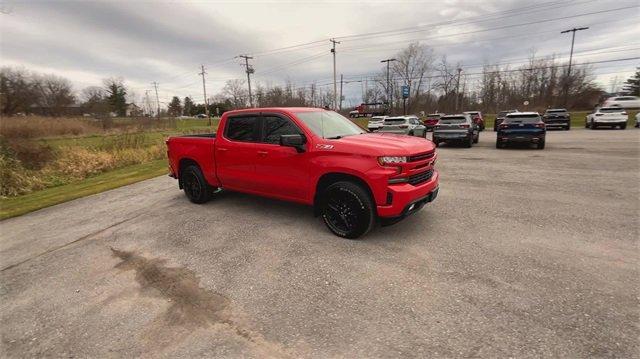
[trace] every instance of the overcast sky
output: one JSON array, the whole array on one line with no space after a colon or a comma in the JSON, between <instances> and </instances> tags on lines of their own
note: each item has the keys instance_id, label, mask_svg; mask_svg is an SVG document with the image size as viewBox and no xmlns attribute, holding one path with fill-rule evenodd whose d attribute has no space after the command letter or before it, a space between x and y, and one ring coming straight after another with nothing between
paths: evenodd
<instances>
[{"instance_id":1,"label":"overcast sky","mask_svg":"<svg viewBox=\"0 0 640 359\"><path fill-rule=\"evenodd\" d=\"M639 0L507 1L467 1L445 0L429 2L206 2L144 2L128 1L108 2L34 1L26 2L2 1L0 20L1 65L23 66L27 69L64 76L72 81L76 90L101 83L104 77L122 76L132 91L141 96L152 87L151 82L158 81L161 102L174 95L194 97L198 102L202 102L202 83L198 73L202 63L208 68L207 89L210 96L220 90L225 80L246 77L237 55L246 53L254 56L252 63L256 71L252 81L268 84L281 84L288 80L297 86L324 85L332 81L332 62L329 38L336 37L343 42L337 46L338 73L353 81L358 81L379 71L381 67L380 60L390 57L414 40L432 47L438 57L445 55L452 62L460 62L467 74L478 72L486 61L521 65L534 49L538 56L555 54L567 58L571 41L570 34L561 35L560 30L588 25L590 29L576 33L574 60L578 62L613 60L640 56ZM611 77L627 78L640 60L593 64L598 81L608 91ZM360 101L362 82L349 82L344 89L349 104ZM407 28L403 34L380 34L364 37L344 37ZM309 45L280 50L276 49L315 41Z\"/></svg>"}]
</instances>

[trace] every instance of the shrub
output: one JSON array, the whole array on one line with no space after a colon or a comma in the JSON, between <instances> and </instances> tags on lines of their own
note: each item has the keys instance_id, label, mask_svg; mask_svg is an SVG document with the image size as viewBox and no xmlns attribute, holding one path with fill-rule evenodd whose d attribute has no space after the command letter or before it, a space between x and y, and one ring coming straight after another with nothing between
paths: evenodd
<instances>
[{"instance_id":1,"label":"shrub","mask_svg":"<svg viewBox=\"0 0 640 359\"><path fill-rule=\"evenodd\" d=\"M19 160L14 157L12 151L5 145L4 141L0 141L0 196L4 197L15 196L28 193L34 190L44 188L44 184L42 180L31 174L31 172L23 167Z\"/></svg>"}]
</instances>

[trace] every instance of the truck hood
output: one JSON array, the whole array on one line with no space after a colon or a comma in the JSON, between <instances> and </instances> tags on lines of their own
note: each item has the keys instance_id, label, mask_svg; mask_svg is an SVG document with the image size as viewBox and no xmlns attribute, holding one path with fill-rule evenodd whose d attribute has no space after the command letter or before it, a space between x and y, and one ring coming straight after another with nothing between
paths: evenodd
<instances>
[{"instance_id":1,"label":"truck hood","mask_svg":"<svg viewBox=\"0 0 640 359\"><path fill-rule=\"evenodd\" d=\"M367 133L365 134L349 136L335 140L322 140L321 143L334 145L335 149L346 152L354 152L365 155L386 156L408 156L431 151L435 149L433 142L424 138L404 135L400 135L389 133Z\"/></svg>"}]
</instances>

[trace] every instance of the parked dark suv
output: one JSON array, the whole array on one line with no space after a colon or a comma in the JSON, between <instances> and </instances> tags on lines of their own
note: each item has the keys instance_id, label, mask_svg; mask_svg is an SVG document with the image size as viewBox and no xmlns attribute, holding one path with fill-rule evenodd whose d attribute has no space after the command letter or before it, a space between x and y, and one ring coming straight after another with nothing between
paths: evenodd
<instances>
[{"instance_id":1,"label":"parked dark suv","mask_svg":"<svg viewBox=\"0 0 640 359\"><path fill-rule=\"evenodd\" d=\"M565 130L570 130L570 116L569 112L565 109L547 109L543 115L542 119L545 124L547 129L557 128L561 128Z\"/></svg>"},{"instance_id":2,"label":"parked dark suv","mask_svg":"<svg viewBox=\"0 0 640 359\"><path fill-rule=\"evenodd\" d=\"M537 112L518 112L508 114L499 126L496 141L496 148L502 148L514 143L527 144L535 144L538 149L544 149L545 145L546 130L546 126Z\"/></svg>"},{"instance_id":3,"label":"parked dark suv","mask_svg":"<svg viewBox=\"0 0 640 359\"><path fill-rule=\"evenodd\" d=\"M513 110L509 110L501 111L498 113L494 122L494 131L496 132L498 131L498 127L499 125L509 113L518 112L517 108Z\"/></svg>"},{"instance_id":4,"label":"parked dark suv","mask_svg":"<svg viewBox=\"0 0 640 359\"><path fill-rule=\"evenodd\" d=\"M470 115L466 114L458 114L454 115L446 115L441 117L438 124L434 128L433 137L433 141L437 147L442 142L448 143L455 142L463 144L465 147L470 148L474 143L478 143L479 139L479 126L475 123L473 121Z\"/></svg>"}]
</instances>

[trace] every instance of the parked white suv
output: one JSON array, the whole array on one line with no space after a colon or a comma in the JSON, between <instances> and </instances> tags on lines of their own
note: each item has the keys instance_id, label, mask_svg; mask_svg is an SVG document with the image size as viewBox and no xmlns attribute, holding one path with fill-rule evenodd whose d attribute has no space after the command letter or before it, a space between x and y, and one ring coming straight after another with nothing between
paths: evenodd
<instances>
[{"instance_id":1,"label":"parked white suv","mask_svg":"<svg viewBox=\"0 0 640 359\"><path fill-rule=\"evenodd\" d=\"M403 134L413 136L422 137L426 137L426 127L420 121L417 116L412 115L408 116L404 116L388 117L384 120L384 126L378 132L386 132L390 133Z\"/></svg>"},{"instance_id":2,"label":"parked white suv","mask_svg":"<svg viewBox=\"0 0 640 359\"><path fill-rule=\"evenodd\" d=\"M369 119L367 127L368 127L368 130L372 131L376 131L383 127L384 125L384 120L388 117L386 116L374 116Z\"/></svg>"},{"instance_id":3,"label":"parked white suv","mask_svg":"<svg viewBox=\"0 0 640 359\"><path fill-rule=\"evenodd\" d=\"M612 128L617 126L621 128L621 129L625 129L627 124L628 116L626 112L623 108L619 107L600 107L595 110L590 114L586 116L585 123L585 128L589 128L594 129L598 127L606 126Z\"/></svg>"},{"instance_id":4,"label":"parked white suv","mask_svg":"<svg viewBox=\"0 0 640 359\"><path fill-rule=\"evenodd\" d=\"M640 97L632 96L619 96L615 97L611 97L605 100L602 107L620 107L626 109L635 109L640 108Z\"/></svg>"}]
</instances>

